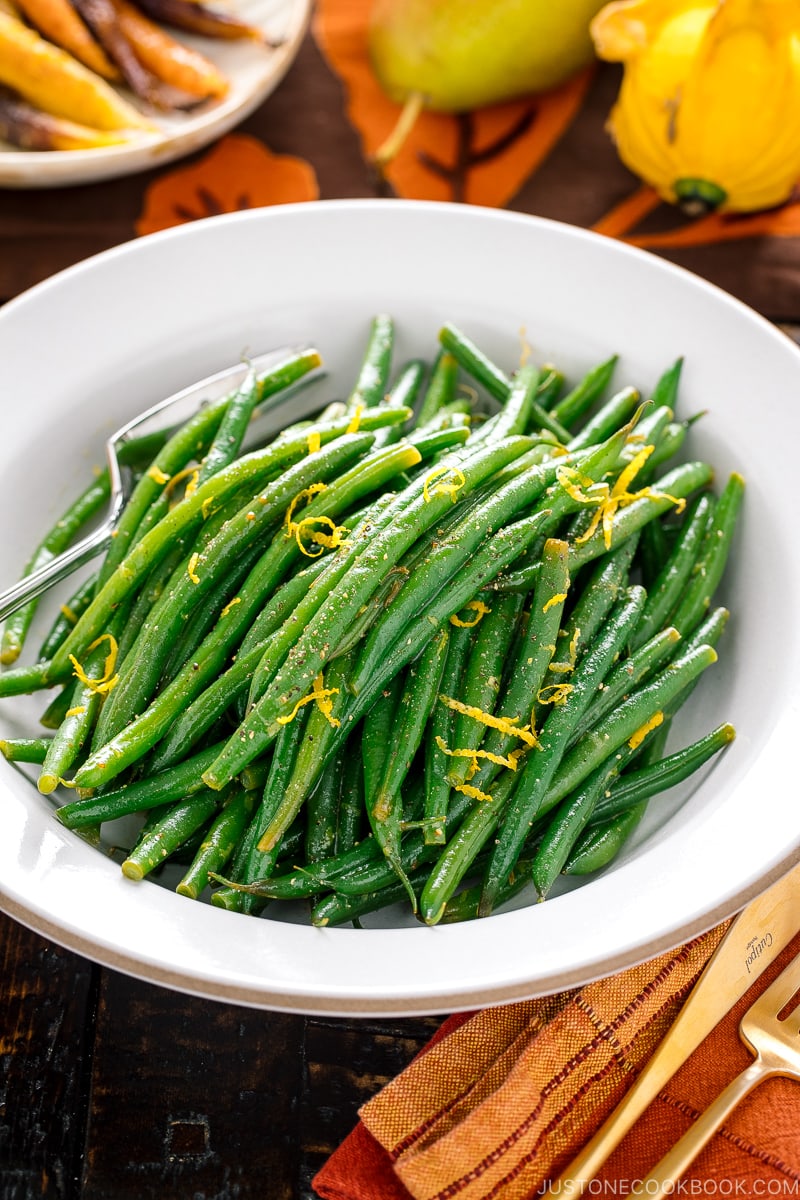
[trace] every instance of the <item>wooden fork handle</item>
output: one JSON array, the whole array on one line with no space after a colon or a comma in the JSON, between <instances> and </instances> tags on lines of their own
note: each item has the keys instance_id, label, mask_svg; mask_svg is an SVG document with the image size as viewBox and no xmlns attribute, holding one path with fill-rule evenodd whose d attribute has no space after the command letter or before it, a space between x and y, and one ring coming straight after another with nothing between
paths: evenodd
<instances>
[{"instance_id":1,"label":"wooden fork handle","mask_svg":"<svg viewBox=\"0 0 800 1200\"><path fill-rule=\"evenodd\" d=\"M732 1080L711 1105L704 1111L666 1155L656 1165L643 1183L642 1194L648 1197L671 1194L674 1183L684 1173L729 1114L751 1090L766 1077L776 1073L758 1057L752 1064Z\"/></svg>"}]
</instances>

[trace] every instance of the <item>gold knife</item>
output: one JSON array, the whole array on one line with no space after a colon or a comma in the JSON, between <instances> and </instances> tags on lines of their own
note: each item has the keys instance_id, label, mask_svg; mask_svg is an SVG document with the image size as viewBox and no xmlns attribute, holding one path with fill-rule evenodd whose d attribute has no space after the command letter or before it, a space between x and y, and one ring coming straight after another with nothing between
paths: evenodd
<instances>
[{"instance_id":1,"label":"gold knife","mask_svg":"<svg viewBox=\"0 0 800 1200\"><path fill-rule=\"evenodd\" d=\"M611 1153L668 1080L776 957L800 929L800 867L799 863L745 907L732 924L709 961L668 1033L626 1096L567 1169L550 1187L556 1195L582 1194Z\"/></svg>"}]
</instances>

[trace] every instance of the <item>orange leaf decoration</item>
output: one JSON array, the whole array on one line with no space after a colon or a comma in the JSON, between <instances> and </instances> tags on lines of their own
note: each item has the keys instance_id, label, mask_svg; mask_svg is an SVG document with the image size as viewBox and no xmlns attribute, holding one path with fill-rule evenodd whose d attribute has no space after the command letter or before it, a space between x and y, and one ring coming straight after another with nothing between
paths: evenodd
<instances>
[{"instance_id":1,"label":"orange leaf decoration","mask_svg":"<svg viewBox=\"0 0 800 1200\"><path fill-rule=\"evenodd\" d=\"M291 156L275 154L256 138L242 134L233 134L225 137L198 162L166 172L146 189L142 212L135 226L137 234L144 235L205 217L252 208L318 199L319 191L314 169L304 160Z\"/></svg>"},{"instance_id":2,"label":"orange leaf decoration","mask_svg":"<svg viewBox=\"0 0 800 1200\"><path fill-rule=\"evenodd\" d=\"M674 249L704 246L759 237L800 237L800 200L792 200L777 208L751 213L712 213L704 217L686 220L671 228L636 235L633 231L652 212L661 207L670 212L676 211L663 204L652 188L642 187L617 205L593 226L594 231L618 238L641 248L654 249Z\"/></svg>"},{"instance_id":3,"label":"orange leaf decoration","mask_svg":"<svg viewBox=\"0 0 800 1200\"><path fill-rule=\"evenodd\" d=\"M423 112L400 153L386 169L386 176L397 194L405 198L462 201L479 205L499 207L509 202L523 184L543 162L579 111L593 73L591 68L551 92L459 115ZM372 158L396 123L400 109L381 89L368 58L367 27L371 0L318 0L313 34L332 68L342 78L348 94L348 117L361 135L364 156Z\"/></svg>"}]
</instances>

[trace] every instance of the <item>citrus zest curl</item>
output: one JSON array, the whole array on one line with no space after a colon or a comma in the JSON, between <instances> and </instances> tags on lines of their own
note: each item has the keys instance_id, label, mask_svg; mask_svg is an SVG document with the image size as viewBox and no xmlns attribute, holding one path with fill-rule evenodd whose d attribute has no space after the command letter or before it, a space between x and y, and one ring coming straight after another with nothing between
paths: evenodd
<instances>
[{"instance_id":1,"label":"citrus zest curl","mask_svg":"<svg viewBox=\"0 0 800 1200\"><path fill-rule=\"evenodd\" d=\"M440 694L439 698L446 706L463 715L469 716L490 728L494 728L503 733L517 737L532 749L538 745L537 739L533 730L528 726L519 727L516 723L520 718L499 716L484 712L476 706L466 704L456 699Z\"/></svg>"},{"instance_id":2,"label":"citrus zest curl","mask_svg":"<svg viewBox=\"0 0 800 1200\"><path fill-rule=\"evenodd\" d=\"M628 741L628 745L630 749L634 750L638 748L650 732L661 725L664 719L664 715L663 711L657 711L638 729L634 733Z\"/></svg>"},{"instance_id":3,"label":"citrus zest curl","mask_svg":"<svg viewBox=\"0 0 800 1200\"><path fill-rule=\"evenodd\" d=\"M475 611L477 615L473 620L467 621L460 619L456 613L449 618L451 624L461 628L472 628L476 626L484 616L491 613L491 609L486 606L481 600L475 599L467 603L463 608Z\"/></svg>"},{"instance_id":4,"label":"citrus zest curl","mask_svg":"<svg viewBox=\"0 0 800 1200\"><path fill-rule=\"evenodd\" d=\"M425 478L423 488L423 494L426 503L430 503L435 494L449 495L455 505L458 498L458 493L466 485L466 478L459 468L443 466L432 469Z\"/></svg>"},{"instance_id":5,"label":"citrus zest curl","mask_svg":"<svg viewBox=\"0 0 800 1200\"><path fill-rule=\"evenodd\" d=\"M107 633L102 635L89 645L87 653L90 653L105 641L109 642L110 647L109 652L105 659L103 675L96 679L89 678L84 669L75 656L69 655L75 675L91 692L101 695L106 695L111 691L118 681L120 675L114 674L118 653L118 644L113 635Z\"/></svg>"},{"instance_id":6,"label":"citrus zest curl","mask_svg":"<svg viewBox=\"0 0 800 1200\"><path fill-rule=\"evenodd\" d=\"M325 688L322 671L315 677L313 690L307 695L299 700L295 705L292 711L288 716L276 718L278 724L287 725L293 721L302 707L309 703L316 702L318 707L331 726L336 727L341 726L339 720L333 717L330 697L340 692L338 688Z\"/></svg>"}]
</instances>

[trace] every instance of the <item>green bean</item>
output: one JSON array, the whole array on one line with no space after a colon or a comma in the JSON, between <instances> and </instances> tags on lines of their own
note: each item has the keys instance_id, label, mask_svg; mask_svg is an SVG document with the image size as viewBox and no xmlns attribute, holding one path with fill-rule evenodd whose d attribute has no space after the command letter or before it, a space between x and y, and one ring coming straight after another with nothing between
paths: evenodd
<instances>
[{"instance_id":1,"label":"green bean","mask_svg":"<svg viewBox=\"0 0 800 1200\"><path fill-rule=\"evenodd\" d=\"M471 868L475 860L506 814L513 793L518 784L518 777L509 770L497 781L491 800L477 802L470 813L448 840L446 846L427 878L419 899L420 916L426 924L433 925L440 921L448 903L459 885Z\"/></svg>"},{"instance_id":2,"label":"green bean","mask_svg":"<svg viewBox=\"0 0 800 1200\"><path fill-rule=\"evenodd\" d=\"M100 590L51 662L50 677L57 680L67 670L70 654L80 655L102 630L115 606L139 585L144 577L169 551L175 540L188 525L202 521L205 504L223 500L251 480L256 490L264 476L280 468L284 470L304 458L308 450L308 431L278 438L265 450L246 455L204 483L191 496L183 498L164 519L138 542ZM360 419L361 428L367 430L407 418L403 410L384 409L375 413L363 414ZM323 444L345 437L349 422L343 417L341 420L314 424L309 431L319 433Z\"/></svg>"},{"instance_id":3,"label":"green bean","mask_svg":"<svg viewBox=\"0 0 800 1200\"><path fill-rule=\"evenodd\" d=\"M225 802L223 807L216 817L188 869L176 887L177 893L196 900L209 884L211 874L221 871L230 858L255 807L256 797L254 793L237 788Z\"/></svg>"},{"instance_id":4,"label":"green bean","mask_svg":"<svg viewBox=\"0 0 800 1200\"><path fill-rule=\"evenodd\" d=\"M264 906L257 901L245 902L242 892L244 889L215 873L209 873L209 882L221 885L213 891L210 898L212 906L225 908L231 911L239 911L257 914ZM233 879L238 880L243 876L258 834L258 824L254 818L246 822L244 830L234 847L230 872ZM247 790L252 797L253 807L261 804L260 792Z\"/></svg>"},{"instance_id":5,"label":"green bean","mask_svg":"<svg viewBox=\"0 0 800 1200\"><path fill-rule=\"evenodd\" d=\"M481 892L481 884L461 890L448 901L438 923L445 925L457 923L477 918ZM530 875L532 859L524 856L519 859L516 867L498 892L497 907L502 906L531 884ZM474 861L476 872L485 866L485 856L481 855Z\"/></svg>"},{"instance_id":6,"label":"green bean","mask_svg":"<svg viewBox=\"0 0 800 1200\"><path fill-rule=\"evenodd\" d=\"M609 536L601 528L579 545L572 545L570 553L570 567L573 572L607 550L616 548L651 521L670 509L675 503L708 486L713 476L712 468L708 464L700 462L690 462L678 466L660 479L649 494L641 497L618 509L611 518ZM534 564L512 573L506 573L494 584L498 591L529 591L535 578L537 569ZM677 624L671 616L672 623Z\"/></svg>"},{"instance_id":7,"label":"green bean","mask_svg":"<svg viewBox=\"0 0 800 1200\"><path fill-rule=\"evenodd\" d=\"M53 686L53 681L51 677L52 660L19 667L13 667L0 673L0 697L9 697L26 694ZM61 678L67 678L67 673Z\"/></svg>"},{"instance_id":8,"label":"green bean","mask_svg":"<svg viewBox=\"0 0 800 1200\"><path fill-rule=\"evenodd\" d=\"M635 744L643 737L647 729L653 727L673 711L669 706L709 666L717 661L717 654L712 647L706 645L686 650L661 672L635 690L621 702L613 713L584 734L580 742L567 752L551 779L546 799L546 811L554 806L587 777L590 772L624 743L633 739Z\"/></svg>"},{"instance_id":9,"label":"green bean","mask_svg":"<svg viewBox=\"0 0 800 1200\"><path fill-rule=\"evenodd\" d=\"M90 602L93 597L97 580L97 574L93 573L85 579L67 602L60 607L59 613L44 640L37 655L37 661L48 660L53 656Z\"/></svg>"},{"instance_id":10,"label":"green bean","mask_svg":"<svg viewBox=\"0 0 800 1200\"><path fill-rule=\"evenodd\" d=\"M373 407L381 403L387 390L394 339L394 324L391 318L386 315L380 314L372 321L367 345L354 388L347 401L348 408L352 410L359 406L367 408Z\"/></svg>"},{"instance_id":11,"label":"green bean","mask_svg":"<svg viewBox=\"0 0 800 1200\"><path fill-rule=\"evenodd\" d=\"M597 805L634 754L636 748L626 745L600 764L576 789L565 797L550 815L530 867L532 878L540 898L545 899L590 820Z\"/></svg>"},{"instance_id":12,"label":"green bean","mask_svg":"<svg viewBox=\"0 0 800 1200\"><path fill-rule=\"evenodd\" d=\"M654 583L662 571L670 553L670 548L662 522L658 518L645 525L641 533L639 559L643 586L652 591Z\"/></svg>"},{"instance_id":13,"label":"green bean","mask_svg":"<svg viewBox=\"0 0 800 1200\"><path fill-rule=\"evenodd\" d=\"M207 732L240 696L246 696L252 674L263 654L267 640L300 600L322 567L320 563L291 577L279 588L257 619L261 638L246 650L243 644L230 666L198 694L174 719L161 741L156 744L148 764L150 770L161 770L178 759ZM183 686L186 679L196 676L201 670L200 662L195 659L186 670L155 699L154 706L170 708L174 702L183 704L189 694ZM200 687L206 679L207 673L203 666Z\"/></svg>"},{"instance_id":14,"label":"green bean","mask_svg":"<svg viewBox=\"0 0 800 1200\"><path fill-rule=\"evenodd\" d=\"M440 343L456 359L460 366L478 382L495 399L505 406L508 401L512 386L511 382L507 376L479 350L475 344L453 325L447 324L440 330L439 337ZM530 404L530 417L536 421L539 428L549 430L564 444L569 440L569 432L556 417L549 413L539 405L534 396Z\"/></svg>"},{"instance_id":15,"label":"green bean","mask_svg":"<svg viewBox=\"0 0 800 1200\"><path fill-rule=\"evenodd\" d=\"M669 620L684 634L690 633L708 610L711 599L722 577L732 543L744 495L744 479L735 472L730 477L720 495L711 520L705 532L692 575L677 606L669 615Z\"/></svg>"},{"instance_id":16,"label":"green bean","mask_svg":"<svg viewBox=\"0 0 800 1200\"><path fill-rule=\"evenodd\" d=\"M401 407L412 409L416 402L421 387L425 372L425 364L420 360L413 360L406 364L392 385L391 390L383 402L391 407ZM376 446L382 446L394 443L402 437L402 428L398 424L380 430L376 435L375 442Z\"/></svg>"},{"instance_id":17,"label":"green bean","mask_svg":"<svg viewBox=\"0 0 800 1200\"><path fill-rule=\"evenodd\" d=\"M683 653L691 651L705 645L715 647L726 627L730 615L727 609L720 606L710 611L706 616L684 639L681 645Z\"/></svg>"},{"instance_id":18,"label":"green bean","mask_svg":"<svg viewBox=\"0 0 800 1200\"><path fill-rule=\"evenodd\" d=\"M231 396L225 409L222 419L209 448L199 466L196 487L230 464L240 452L243 440L255 408L261 399L260 388L256 373L251 366L241 385Z\"/></svg>"},{"instance_id":19,"label":"green bean","mask_svg":"<svg viewBox=\"0 0 800 1200\"><path fill-rule=\"evenodd\" d=\"M266 899L290 900L295 899L307 899L334 885L340 877L347 877L363 868L371 861L380 866L389 883L395 882L396 878L371 838L359 845L324 861L301 867L297 866L287 873L269 876L246 883L213 874L214 881L231 890ZM362 766L359 761L359 775Z\"/></svg>"},{"instance_id":20,"label":"green bean","mask_svg":"<svg viewBox=\"0 0 800 1200\"><path fill-rule=\"evenodd\" d=\"M680 531L662 567L648 589L648 599L639 628L634 636L633 646L641 645L665 624L680 601L693 570L715 507L715 500L710 494L704 493L697 497L689 509Z\"/></svg>"},{"instance_id":21,"label":"green bean","mask_svg":"<svg viewBox=\"0 0 800 1200\"><path fill-rule=\"evenodd\" d=\"M110 493L109 473L105 469L88 486L76 500L72 502L60 518L45 535L23 570L23 578L44 566L69 546L82 526L95 516L108 501ZM37 596L23 604L7 617L0 640L0 664L12 664L19 657L39 601Z\"/></svg>"},{"instance_id":22,"label":"green bean","mask_svg":"<svg viewBox=\"0 0 800 1200\"><path fill-rule=\"evenodd\" d=\"M399 881L376 892L357 896L345 896L334 892L317 903L311 914L312 925L321 928L355 920L361 916L385 907L402 899L406 893L405 885ZM415 891L422 887L425 877L425 868L409 875L409 886Z\"/></svg>"},{"instance_id":23,"label":"green bean","mask_svg":"<svg viewBox=\"0 0 800 1200\"><path fill-rule=\"evenodd\" d=\"M539 502L533 512L538 514L540 533L559 504L575 505L559 475L559 464L545 463L517 477L513 475L484 501L478 504L440 540L425 562L421 564L368 638L350 685L356 693L364 687L368 663L376 656L387 652L410 617L429 603L431 593L446 590L486 537L488 531L502 525L522 509ZM604 473L617 459L628 432L620 431L602 445L594 448L581 463L581 471L590 477Z\"/></svg>"},{"instance_id":24,"label":"green bean","mask_svg":"<svg viewBox=\"0 0 800 1200\"><path fill-rule=\"evenodd\" d=\"M678 422L673 421L668 424L657 442L653 453L647 465L648 472L653 472L662 467L665 462L674 457L682 449L685 442L688 430L688 421Z\"/></svg>"},{"instance_id":25,"label":"green bean","mask_svg":"<svg viewBox=\"0 0 800 1200\"><path fill-rule=\"evenodd\" d=\"M648 469L657 445L672 421L673 413L669 407L661 405L644 412L636 425L635 434L623 453L623 459L628 463L646 451L648 456L640 465L636 474L637 481L641 479Z\"/></svg>"},{"instance_id":26,"label":"green bean","mask_svg":"<svg viewBox=\"0 0 800 1200\"><path fill-rule=\"evenodd\" d=\"M375 660L368 684L358 695L350 717L354 721L366 711L385 681L415 658L429 642L442 622L447 620L492 581L508 562L523 553L528 543L536 536L540 514L533 514L501 529L482 546L474 556L469 570L461 573L447 590L438 593L430 603L426 611L408 624L388 654Z\"/></svg>"},{"instance_id":27,"label":"green bean","mask_svg":"<svg viewBox=\"0 0 800 1200\"><path fill-rule=\"evenodd\" d=\"M595 872L608 865L617 856L640 822L646 810L648 802L644 801L620 814L604 824L589 828L578 841L568 858L563 868L563 873L570 876L575 875L581 876Z\"/></svg>"},{"instance_id":28,"label":"green bean","mask_svg":"<svg viewBox=\"0 0 800 1200\"><path fill-rule=\"evenodd\" d=\"M313 483L326 482L348 468L368 450L372 440L371 435L352 434L344 436L316 454L310 455L287 469L277 481L267 486L255 500L241 509L188 565L179 567L139 633L135 646L128 655L119 682L104 706L103 731L107 743L123 731L148 702L157 686L165 652L204 595L215 588L221 577L233 571L261 536L272 533L296 496ZM98 776L90 772L79 780L80 786L96 787L114 777L105 770ZM105 749L98 752L106 763Z\"/></svg>"},{"instance_id":29,"label":"green bean","mask_svg":"<svg viewBox=\"0 0 800 1200\"><path fill-rule=\"evenodd\" d=\"M140 637L136 658L130 664L127 678L132 681L104 726L112 735L105 744L93 753L81 769L80 785L94 787L108 780L148 750L174 719L177 703L180 708L194 698L217 672L229 654L230 640L211 633L195 659L184 667L173 682L138 718L127 717L131 701L141 704L146 685L153 677L139 661L170 619L165 600ZM209 545L207 556L212 565L206 577L213 580L214 570L223 570L243 548L236 533L242 532L252 540L261 525L283 513L291 500L315 475L318 479L331 473L363 448L364 442L360 435L349 435L334 443L324 461L309 464L307 460L285 472L280 483L267 490L254 520L248 521L248 509ZM175 602L188 603L193 588L199 586L186 574L169 593ZM298 553L289 540L280 535L273 542L276 556L289 560ZM220 620L229 620L233 629L239 628L246 614L238 613L238 604ZM392 463L402 462L406 450L391 448L381 453ZM204 573L202 559L197 569L202 578Z\"/></svg>"},{"instance_id":30,"label":"green bean","mask_svg":"<svg viewBox=\"0 0 800 1200\"><path fill-rule=\"evenodd\" d=\"M245 882L271 875L279 857L281 841L291 824L294 814L267 844L267 832L275 827L276 815L282 811L287 787L296 773L299 756L308 745L304 740L309 730L314 713L302 710L292 722L283 728L278 736L268 776L261 801L252 822L254 834L240 877ZM247 900L244 904L245 911L253 907Z\"/></svg>"},{"instance_id":31,"label":"green bean","mask_svg":"<svg viewBox=\"0 0 800 1200\"><path fill-rule=\"evenodd\" d=\"M418 427L423 432L444 430L453 428L464 429L469 434L472 425L468 400L458 400L449 405L443 406L429 421Z\"/></svg>"},{"instance_id":32,"label":"green bean","mask_svg":"<svg viewBox=\"0 0 800 1200\"><path fill-rule=\"evenodd\" d=\"M675 410L678 397L678 393L684 358L680 357L659 378L650 397L652 403L656 405L665 405Z\"/></svg>"},{"instance_id":33,"label":"green bean","mask_svg":"<svg viewBox=\"0 0 800 1200\"><path fill-rule=\"evenodd\" d=\"M619 428L630 421L641 405L641 398L637 388L627 387L616 394L586 423L578 434L566 440L565 444L570 451L582 450L605 440Z\"/></svg>"},{"instance_id":34,"label":"green bean","mask_svg":"<svg viewBox=\"0 0 800 1200\"><path fill-rule=\"evenodd\" d=\"M263 693L262 679L268 676L278 662L283 660L302 630L324 603L329 593L347 573L360 554L366 540L371 539L377 531L386 527L391 519L395 497L389 497L386 502L378 501L375 512L364 524L330 559L319 580L315 580L314 587L310 588L283 622L267 646L252 677L250 686L249 703L255 704ZM244 644L249 642L249 634Z\"/></svg>"},{"instance_id":35,"label":"green bean","mask_svg":"<svg viewBox=\"0 0 800 1200\"><path fill-rule=\"evenodd\" d=\"M192 610L184 613L182 630L179 626L174 632L174 637L166 648L158 685L159 691L166 687L195 655L209 633L215 626L228 603L235 602L239 587L263 553L262 545L256 544L244 552L229 568Z\"/></svg>"},{"instance_id":36,"label":"green bean","mask_svg":"<svg viewBox=\"0 0 800 1200\"><path fill-rule=\"evenodd\" d=\"M641 802L682 782L733 741L736 735L733 725L724 723L696 741L666 757L636 769L631 769L620 775L607 794L600 799L595 810L593 823L602 823L615 817Z\"/></svg>"},{"instance_id":37,"label":"green bean","mask_svg":"<svg viewBox=\"0 0 800 1200\"><path fill-rule=\"evenodd\" d=\"M421 427L432 421L439 412L455 401L458 365L454 357L443 349L439 353L432 369L429 381L416 417L417 426Z\"/></svg>"},{"instance_id":38,"label":"green bean","mask_svg":"<svg viewBox=\"0 0 800 1200\"><path fill-rule=\"evenodd\" d=\"M646 597L643 589L635 587L616 605L603 631L571 674L570 689L562 704L553 707L542 728L536 753L528 756L497 840L485 878L481 904L481 915L489 915L499 890L519 856L532 823L542 806L572 733L605 675L629 637L640 615Z\"/></svg>"},{"instance_id":39,"label":"green bean","mask_svg":"<svg viewBox=\"0 0 800 1200\"><path fill-rule=\"evenodd\" d=\"M306 803L305 861L310 864L329 858L335 853L344 761L344 746L328 761L316 787L309 794Z\"/></svg>"},{"instance_id":40,"label":"green bean","mask_svg":"<svg viewBox=\"0 0 800 1200\"><path fill-rule=\"evenodd\" d=\"M342 752L345 756L342 774L342 781L337 822L336 845L336 854L346 853L357 847L360 841L365 809L365 791L360 740L362 735L360 727L343 745Z\"/></svg>"},{"instance_id":41,"label":"green bean","mask_svg":"<svg viewBox=\"0 0 800 1200\"><path fill-rule=\"evenodd\" d=\"M454 744L452 736L456 715L454 710L443 704L435 705L430 717L425 744L425 770L424 839L429 845L444 843L444 828L451 785L442 764L442 752L439 746L439 740L449 747ZM472 614L465 612L465 618L452 626L449 636L449 643L441 683L442 694L453 696L461 695L463 675L473 639L472 625L464 623Z\"/></svg>"},{"instance_id":42,"label":"green bean","mask_svg":"<svg viewBox=\"0 0 800 1200\"><path fill-rule=\"evenodd\" d=\"M382 580L421 534L442 518L452 501L452 496L428 493L427 482L420 480L398 496L383 516L390 521L380 529L304 628L299 631L294 644L282 660L275 656L270 668L263 678L261 697L229 742L218 763L206 773L206 782L213 787L222 786L269 743L275 732L275 722L282 712L289 712L345 635L353 619L378 588ZM481 448L456 460L463 482L462 491L466 496L506 462L510 461L527 444L521 439L509 439L505 442Z\"/></svg>"},{"instance_id":43,"label":"green bean","mask_svg":"<svg viewBox=\"0 0 800 1200\"><path fill-rule=\"evenodd\" d=\"M509 384L507 398L501 411L493 422L488 422L472 436L472 444L480 442L490 435L494 439L524 433L537 407L536 399L539 380L539 372L533 365L527 365L520 368Z\"/></svg>"},{"instance_id":44,"label":"green bean","mask_svg":"<svg viewBox=\"0 0 800 1200\"><path fill-rule=\"evenodd\" d=\"M309 793L316 785L328 758L337 748L336 731L341 728L347 712L348 696L345 685L351 669L351 659L346 655L333 660L329 665L326 679L321 680L322 687L318 688L316 679L313 692L298 703L297 707L306 704L314 696L315 702L306 720L304 733L291 764L291 771L280 777L280 795L271 786L271 776L265 791L265 801L268 795L274 798L269 802L269 819L264 823L257 846L258 852L265 854L273 851L299 812ZM298 714L295 710L280 722L285 733L287 725L297 724Z\"/></svg>"},{"instance_id":45,"label":"green bean","mask_svg":"<svg viewBox=\"0 0 800 1200\"><path fill-rule=\"evenodd\" d=\"M41 738L16 739L12 738L0 740L0 752L6 760L12 762L29 763L39 765L44 761L51 739L40 737Z\"/></svg>"},{"instance_id":46,"label":"green bean","mask_svg":"<svg viewBox=\"0 0 800 1200\"><path fill-rule=\"evenodd\" d=\"M600 686L598 694L590 704L574 731L572 741L577 741L594 725L600 721L635 687L672 656L681 639L677 630L669 626L655 635L648 641L640 646L614 667Z\"/></svg>"},{"instance_id":47,"label":"green bean","mask_svg":"<svg viewBox=\"0 0 800 1200\"><path fill-rule=\"evenodd\" d=\"M565 376L554 366L547 364L542 367L540 379L537 390L537 400L540 406L550 413L558 402L565 383Z\"/></svg>"},{"instance_id":48,"label":"green bean","mask_svg":"<svg viewBox=\"0 0 800 1200\"><path fill-rule=\"evenodd\" d=\"M72 706L72 698L74 687L74 680L70 679L57 693L50 702L40 718L40 722L46 729L57 730L63 722L67 712Z\"/></svg>"},{"instance_id":49,"label":"green bean","mask_svg":"<svg viewBox=\"0 0 800 1200\"><path fill-rule=\"evenodd\" d=\"M506 690L497 709L512 722L527 719L526 724L534 723L534 708L556 648L558 632L570 587L567 544L557 539L548 539L543 550L542 565L532 597L528 622L509 673ZM498 758L507 758L510 752L522 745L518 736L498 729L488 728L481 746L483 751ZM471 781L478 790L486 790L498 771L497 764L486 757Z\"/></svg>"},{"instance_id":50,"label":"green bean","mask_svg":"<svg viewBox=\"0 0 800 1200\"><path fill-rule=\"evenodd\" d=\"M492 602L492 608L482 619L477 629L472 651L465 668L462 690L456 697L449 697L483 713L494 713L502 684L503 668L522 608L522 596L500 596ZM477 751L487 729L481 720L462 712L457 716L452 733L453 741L447 749L457 749L459 753L451 762L447 774L452 786L458 788L468 782L472 764L477 764L477 760L459 752L464 751Z\"/></svg>"},{"instance_id":51,"label":"green bean","mask_svg":"<svg viewBox=\"0 0 800 1200\"><path fill-rule=\"evenodd\" d=\"M574 668L575 661L583 655L603 626L610 611L628 585L629 573L637 547L635 535L614 550L603 555L597 560L589 577L579 594L570 616L559 631L555 653L549 668L551 674L558 676L569 675ZM574 555L571 547L566 568L570 569ZM564 649L565 657L561 654L560 641Z\"/></svg>"},{"instance_id":52,"label":"green bean","mask_svg":"<svg viewBox=\"0 0 800 1200\"><path fill-rule=\"evenodd\" d=\"M114 618L107 637L100 640L82 665L84 679L79 674L76 666L76 679L70 694L70 705L53 737L38 780L38 790L44 794L52 793L77 760L90 734L108 687L113 686L113 673L117 664L113 648L116 635L119 631L119 620Z\"/></svg>"},{"instance_id":53,"label":"green bean","mask_svg":"<svg viewBox=\"0 0 800 1200\"><path fill-rule=\"evenodd\" d=\"M221 803L221 795L204 789L170 807L170 811L142 838L122 863L122 872L128 878L139 881L159 866L195 833L206 826L214 816Z\"/></svg>"},{"instance_id":54,"label":"green bean","mask_svg":"<svg viewBox=\"0 0 800 1200\"><path fill-rule=\"evenodd\" d=\"M347 895L359 895L386 887L398 879L370 833L362 842L324 861L303 868L297 867L288 875L269 877L245 886L226 880L222 882L251 894L276 899L307 898L331 886ZM401 859L404 871L409 874L438 856L438 847L425 844L420 828L414 828L402 838ZM447 820L448 827L457 828L473 805L472 799L456 793ZM420 787L411 787L408 796L408 806L412 815L422 811L425 790Z\"/></svg>"},{"instance_id":55,"label":"green bean","mask_svg":"<svg viewBox=\"0 0 800 1200\"><path fill-rule=\"evenodd\" d=\"M450 634L446 628L433 638L415 663L408 668L404 686L400 693L387 743L387 753L375 787L367 789L368 813L374 837L400 879L405 882L414 908L416 899L401 865L400 847L401 827L403 817L401 793L413 760L421 744L425 727L436 699L441 681ZM365 722L365 738L368 730L369 713Z\"/></svg>"},{"instance_id":56,"label":"green bean","mask_svg":"<svg viewBox=\"0 0 800 1200\"><path fill-rule=\"evenodd\" d=\"M152 808L164 803L184 798L203 787L201 772L212 762L220 747L220 743L204 748L180 764L156 775L101 794L89 796L66 804L57 810L56 815L62 824L71 829L79 829Z\"/></svg>"},{"instance_id":57,"label":"green bean","mask_svg":"<svg viewBox=\"0 0 800 1200\"><path fill-rule=\"evenodd\" d=\"M618 355L614 355L590 370L568 394L556 404L552 411L554 416L566 427L571 428L602 396L610 382L618 361Z\"/></svg>"},{"instance_id":58,"label":"green bean","mask_svg":"<svg viewBox=\"0 0 800 1200\"><path fill-rule=\"evenodd\" d=\"M175 432L158 453L149 471L143 475L127 502L116 527L115 535L100 571L98 592L102 589L131 551L138 528L147 511L161 493L165 477L171 477L206 451L221 422L230 399L230 396L201 407L195 415ZM317 367L321 361L315 349L294 354L270 371L260 382L260 398L262 402Z\"/></svg>"}]
</instances>

